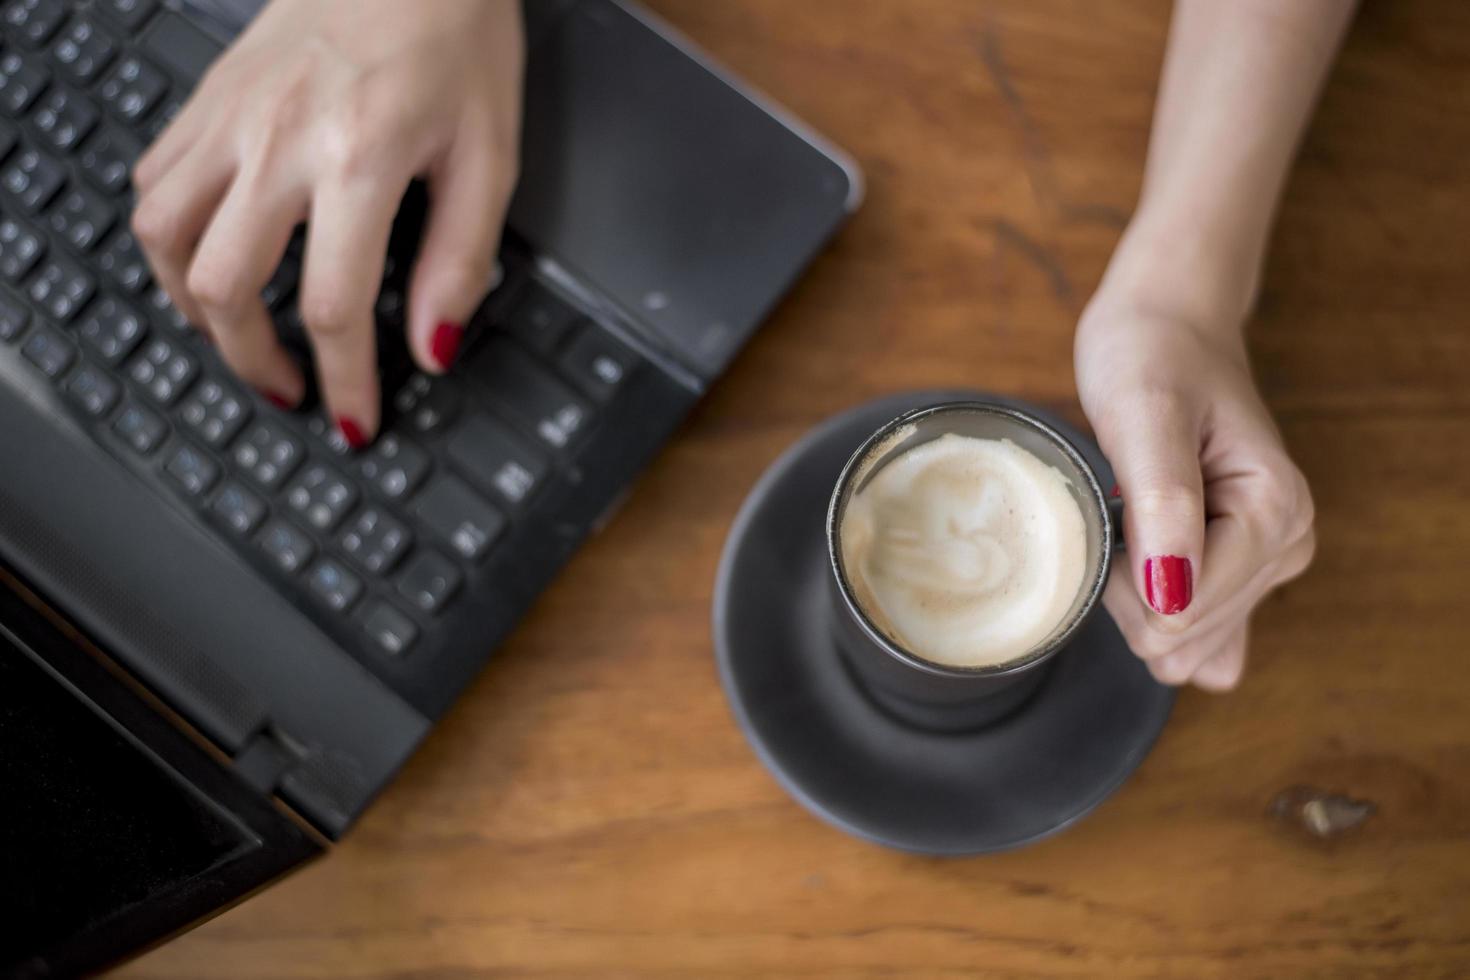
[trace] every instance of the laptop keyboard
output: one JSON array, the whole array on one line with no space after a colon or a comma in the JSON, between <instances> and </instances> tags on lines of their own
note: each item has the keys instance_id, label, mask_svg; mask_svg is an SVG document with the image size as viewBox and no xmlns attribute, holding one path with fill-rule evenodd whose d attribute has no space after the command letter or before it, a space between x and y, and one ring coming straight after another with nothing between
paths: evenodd
<instances>
[{"instance_id":1,"label":"laptop keyboard","mask_svg":"<svg viewBox=\"0 0 1470 980\"><path fill-rule=\"evenodd\" d=\"M100 445L162 488L287 594L304 600L348 645L394 661L413 656L427 630L448 628L468 582L519 522L534 512L545 484L576 468L578 450L604 410L637 382L642 361L623 341L585 315L508 253L505 275L454 373L443 378L385 368L385 421L381 437L367 450L353 454L320 409L283 413L239 383L156 284L129 229L131 165L174 113L219 47L182 17L152 0L6 0L0 8L0 354L11 347L34 374L47 380ZM301 262L299 237L263 294L288 340L305 336L293 301ZM378 305L381 338L400 337L411 242L390 254Z\"/></svg>"}]
</instances>

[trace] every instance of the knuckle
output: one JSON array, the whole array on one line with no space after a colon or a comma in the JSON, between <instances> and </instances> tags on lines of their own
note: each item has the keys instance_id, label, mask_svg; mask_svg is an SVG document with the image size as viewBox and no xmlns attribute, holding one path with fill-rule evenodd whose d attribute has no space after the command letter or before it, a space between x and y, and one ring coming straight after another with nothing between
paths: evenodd
<instances>
[{"instance_id":1,"label":"knuckle","mask_svg":"<svg viewBox=\"0 0 1470 980\"><path fill-rule=\"evenodd\" d=\"M1309 488L1303 475L1289 460L1283 460L1265 469L1257 491L1257 503L1270 530L1290 541L1308 532L1314 520L1314 506Z\"/></svg>"},{"instance_id":2,"label":"knuckle","mask_svg":"<svg viewBox=\"0 0 1470 980\"><path fill-rule=\"evenodd\" d=\"M1150 661L1156 661L1170 656L1180 647L1180 641L1178 635L1155 629L1150 625L1137 630L1129 637L1130 645L1136 654Z\"/></svg>"},{"instance_id":3,"label":"knuckle","mask_svg":"<svg viewBox=\"0 0 1470 980\"><path fill-rule=\"evenodd\" d=\"M1314 529L1309 529L1303 539L1301 547L1301 554L1302 570L1311 564L1315 557L1317 548L1317 535Z\"/></svg>"},{"instance_id":4,"label":"knuckle","mask_svg":"<svg viewBox=\"0 0 1470 980\"><path fill-rule=\"evenodd\" d=\"M318 286L303 291L300 301L300 312L307 329L318 336L338 336L350 331L357 316L356 306L350 299L346 290L332 286Z\"/></svg>"},{"instance_id":5,"label":"knuckle","mask_svg":"<svg viewBox=\"0 0 1470 980\"><path fill-rule=\"evenodd\" d=\"M156 194L149 194L139 201L134 210L132 221L133 233L146 249L165 252L173 251L183 240L183 219L176 209L167 205Z\"/></svg>"},{"instance_id":6,"label":"knuckle","mask_svg":"<svg viewBox=\"0 0 1470 980\"><path fill-rule=\"evenodd\" d=\"M1219 693L1227 693L1236 689L1242 680L1243 671L1232 668L1220 668L1206 672L1203 668L1194 678L1194 683L1201 689Z\"/></svg>"},{"instance_id":7,"label":"knuckle","mask_svg":"<svg viewBox=\"0 0 1470 980\"><path fill-rule=\"evenodd\" d=\"M211 309L233 310L241 308L250 300L253 291L249 283L236 272L232 264L214 260L208 256L200 256L188 269L186 284L188 291L202 306Z\"/></svg>"},{"instance_id":8,"label":"knuckle","mask_svg":"<svg viewBox=\"0 0 1470 980\"><path fill-rule=\"evenodd\" d=\"M383 141L375 135L347 121L337 121L326 126L324 159L329 170L335 177L345 182L350 182L377 174L383 167Z\"/></svg>"},{"instance_id":9,"label":"knuckle","mask_svg":"<svg viewBox=\"0 0 1470 980\"><path fill-rule=\"evenodd\" d=\"M1170 685L1178 685L1184 683L1190 676L1190 665L1186 662L1186 658L1180 654L1149 662L1147 666L1155 678L1162 683Z\"/></svg>"},{"instance_id":10,"label":"knuckle","mask_svg":"<svg viewBox=\"0 0 1470 980\"><path fill-rule=\"evenodd\" d=\"M1280 571L1281 581L1287 581L1300 575L1309 567L1315 555L1316 545L1316 534L1309 529L1301 542L1296 545L1283 562Z\"/></svg>"},{"instance_id":11,"label":"knuckle","mask_svg":"<svg viewBox=\"0 0 1470 980\"><path fill-rule=\"evenodd\" d=\"M251 156L258 162L274 161L280 158L301 133L310 112L311 102L311 81L308 74L297 68L287 70L270 91L261 97L255 129L251 136Z\"/></svg>"},{"instance_id":12,"label":"knuckle","mask_svg":"<svg viewBox=\"0 0 1470 980\"><path fill-rule=\"evenodd\" d=\"M436 259L435 276L449 294L468 298L480 296L487 292L494 274L495 257L488 253L482 257L474 257L464 254L449 257L441 261Z\"/></svg>"},{"instance_id":13,"label":"knuckle","mask_svg":"<svg viewBox=\"0 0 1470 980\"><path fill-rule=\"evenodd\" d=\"M406 104L404 96L395 88L385 87L370 75L342 99L337 109L324 124L322 135L325 164L333 175L345 181L381 176L401 153L394 150L408 143L407 133L413 124L419 107Z\"/></svg>"},{"instance_id":14,"label":"knuckle","mask_svg":"<svg viewBox=\"0 0 1470 980\"><path fill-rule=\"evenodd\" d=\"M1151 480L1144 473L1142 486L1135 489L1128 499L1128 506L1137 514L1148 519L1178 522L1203 520L1203 505L1198 492L1195 488L1167 479Z\"/></svg>"}]
</instances>

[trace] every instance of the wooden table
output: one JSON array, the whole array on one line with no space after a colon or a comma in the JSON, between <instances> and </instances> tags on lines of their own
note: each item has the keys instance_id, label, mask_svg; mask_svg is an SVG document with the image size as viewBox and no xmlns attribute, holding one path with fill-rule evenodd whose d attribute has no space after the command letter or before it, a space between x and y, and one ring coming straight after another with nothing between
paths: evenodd
<instances>
[{"instance_id":1,"label":"wooden table","mask_svg":"<svg viewBox=\"0 0 1470 980\"><path fill-rule=\"evenodd\" d=\"M1168 12L1166 2L991 0L655 0L671 21L857 155L871 182L866 206L641 482L624 513L575 559L514 638L353 835L333 856L122 971L131 977L720 976L1010 975L1240 977L1470 975L1470 668L1465 590L1470 539L1470 5L1414 0L1369 3L1360 17L1290 185L1251 342L1261 383L1313 485L1321 517L1316 567L1258 612L1249 678L1231 697L1185 692L1161 741L1135 778L1080 827L1019 853L969 860L926 859L879 850L820 824L777 788L737 730L716 679L708 624L713 577L726 530L746 491L782 448L823 417L866 398L906 388L969 384L1022 395L1076 417L1069 337L1134 201ZM1273 796L1296 783L1349 793L1379 808L1360 829L1325 843L1267 814Z\"/></svg>"}]
</instances>

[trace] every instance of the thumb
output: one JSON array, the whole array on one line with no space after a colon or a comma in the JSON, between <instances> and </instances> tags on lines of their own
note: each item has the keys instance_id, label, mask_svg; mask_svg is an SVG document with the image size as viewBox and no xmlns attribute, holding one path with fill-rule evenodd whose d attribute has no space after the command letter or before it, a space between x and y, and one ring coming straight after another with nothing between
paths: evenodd
<instances>
[{"instance_id":1,"label":"thumb","mask_svg":"<svg viewBox=\"0 0 1470 980\"><path fill-rule=\"evenodd\" d=\"M516 176L514 156L497 154L492 139L460 139L442 163L429 176L430 209L409 289L409 345L418 364L429 373L440 374L454 363L467 322L495 283L497 254L503 223Z\"/></svg>"},{"instance_id":2,"label":"thumb","mask_svg":"<svg viewBox=\"0 0 1470 980\"><path fill-rule=\"evenodd\" d=\"M1164 402L1138 400L1116 406L1106 430L1099 430L1099 439L1113 467L1124 502L1125 534L1133 579L1140 596L1152 613L1149 625L1175 633L1187 629L1197 617L1190 609L1204 544L1205 512L1200 459L1200 423L1196 416L1172 398Z\"/></svg>"}]
</instances>

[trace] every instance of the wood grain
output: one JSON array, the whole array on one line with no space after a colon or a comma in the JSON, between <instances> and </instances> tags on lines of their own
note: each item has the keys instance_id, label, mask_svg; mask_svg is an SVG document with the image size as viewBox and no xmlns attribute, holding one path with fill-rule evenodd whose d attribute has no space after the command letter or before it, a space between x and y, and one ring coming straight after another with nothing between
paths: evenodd
<instances>
[{"instance_id":1,"label":"wood grain","mask_svg":"<svg viewBox=\"0 0 1470 980\"><path fill-rule=\"evenodd\" d=\"M1321 548L1314 570L1268 602L1255 619L1253 665L1241 691L1225 698L1185 692L1157 749L1119 794L1073 831L1018 853L973 860L930 860L877 850L815 822L764 773L733 723L714 674L708 623L714 569L727 526L759 472L804 429L847 405L896 389L968 384L1021 395L1077 418L1069 335L1134 201L1168 12L1164 1L1012 0L654 0L668 19L855 154L870 178L867 205L641 482L624 513L572 562L520 631L351 838L329 859L124 969L123 977L843 976L1470 976L1470 668L1465 590L1470 539L1470 178L1470 6L1421 0L1367 3L1334 76L1288 192L1251 341L1260 379L1319 501ZM1266 815L1272 797L1292 784L1311 784L1375 802L1378 812L1359 830L1322 844Z\"/></svg>"}]
</instances>

